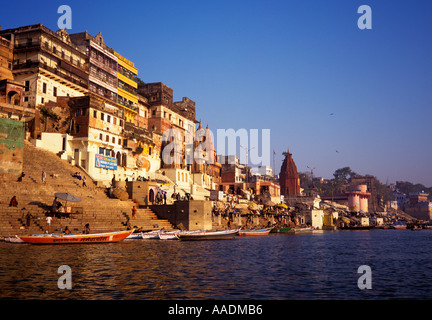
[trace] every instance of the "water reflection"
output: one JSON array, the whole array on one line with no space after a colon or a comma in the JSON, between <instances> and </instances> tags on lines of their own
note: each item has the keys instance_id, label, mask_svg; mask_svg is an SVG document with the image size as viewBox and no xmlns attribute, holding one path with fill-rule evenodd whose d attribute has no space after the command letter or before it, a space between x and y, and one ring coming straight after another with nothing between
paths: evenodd
<instances>
[{"instance_id":1,"label":"water reflection","mask_svg":"<svg viewBox=\"0 0 432 320\"><path fill-rule=\"evenodd\" d=\"M273 235L266 237L240 237L234 240L193 242L169 241L125 241L113 244L56 246L37 246L0 243L0 298L15 299L185 299L358 299L397 298L428 299L432 297L432 286L429 280L432 275L432 257L429 250L432 240L432 231L416 232L405 230L375 230L314 233L298 235ZM371 266L373 273L373 290L359 290L357 286L357 268L365 264ZM72 270L72 290L59 290L57 286L58 275L57 270L60 265L69 265Z\"/></svg>"}]
</instances>

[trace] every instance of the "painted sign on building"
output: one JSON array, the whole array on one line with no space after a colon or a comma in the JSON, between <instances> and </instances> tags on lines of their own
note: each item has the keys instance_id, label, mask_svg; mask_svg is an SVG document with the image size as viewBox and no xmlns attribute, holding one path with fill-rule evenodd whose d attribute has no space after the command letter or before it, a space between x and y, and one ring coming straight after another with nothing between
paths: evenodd
<instances>
[{"instance_id":1,"label":"painted sign on building","mask_svg":"<svg viewBox=\"0 0 432 320\"><path fill-rule=\"evenodd\" d=\"M95 166L100 168L112 170L117 170L117 159L112 157L106 156L100 154L96 154L95 157Z\"/></svg>"}]
</instances>

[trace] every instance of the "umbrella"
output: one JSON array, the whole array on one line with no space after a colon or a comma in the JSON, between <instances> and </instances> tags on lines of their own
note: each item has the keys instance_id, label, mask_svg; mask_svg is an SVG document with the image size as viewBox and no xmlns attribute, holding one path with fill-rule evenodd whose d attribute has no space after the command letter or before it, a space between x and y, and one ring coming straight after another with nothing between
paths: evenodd
<instances>
[{"instance_id":1,"label":"umbrella","mask_svg":"<svg viewBox=\"0 0 432 320\"><path fill-rule=\"evenodd\" d=\"M57 193L53 194L59 199L62 200L74 202L81 202L81 198L78 197L70 193Z\"/></svg>"},{"instance_id":2,"label":"umbrella","mask_svg":"<svg viewBox=\"0 0 432 320\"><path fill-rule=\"evenodd\" d=\"M287 204L281 203L276 206L281 207L286 209L289 207L286 205Z\"/></svg>"},{"instance_id":3,"label":"umbrella","mask_svg":"<svg viewBox=\"0 0 432 320\"><path fill-rule=\"evenodd\" d=\"M61 200L65 200L66 201L65 208L67 208L67 203L68 201L73 202L81 202L81 198L78 197L70 193L54 193L55 197Z\"/></svg>"}]
</instances>

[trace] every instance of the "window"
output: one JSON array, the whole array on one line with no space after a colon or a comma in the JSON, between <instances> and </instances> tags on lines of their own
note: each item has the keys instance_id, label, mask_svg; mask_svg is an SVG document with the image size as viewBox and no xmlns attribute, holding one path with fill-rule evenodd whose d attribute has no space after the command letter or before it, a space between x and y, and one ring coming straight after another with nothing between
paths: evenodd
<instances>
[{"instance_id":1,"label":"window","mask_svg":"<svg viewBox=\"0 0 432 320\"><path fill-rule=\"evenodd\" d=\"M118 144L121 145L122 143L122 141L119 137L118 142Z\"/></svg>"},{"instance_id":2,"label":"window","mask_svg":"<svg viewBox=\"0 0 432 320\"><path fill-rule=\"evenodd\" d=\"M107 122L110 123L111 123L111 116L109 115L107 115Z\"/></svg>"},{"instance_id":3,"label":"window","mask_svg":"<svg viewBox=\"0 0 432 320\"><path fill-rule=\"evenodd\" d=\"M99 138L101 140L103 140L103 135L104 134L100 133Z\"/></svg>"},{"instance_id":4,"label":"window","mask_svg":"<svg viewBox=\"0 0 432 320\"><path fill-rule=\"evenodd\" d=\"M112 137L112 143L115 143L115 137Z\"/></svg>"},{"instance_id":5,"label":"window","mask_svg":"<svg viewBox=\"0 0 432 320\"><path fill-rule=\"evenodd\" d=\"M53 87L53 96L56 97L57 97L57 87Z\"/></svg>"},{"instance_id":6,"label":"window","mask_svg":"<svg viewBox=\"0 0 432 320\"><path fill-rule=\"evenodd\" d=\"M109 142L109 135L106 135L106 142Z\"/></svg>"},{"instance_id":7,"label":"window","mask_svg":"<svg viewBox=\"0 0 432 320\"><path fill-rule=\"evenodd\" d=\"M104 120L104 115L105 117L104 113L101 113L101 120L105 121Z\"/></svg>"},{"instance_id":8,"label":"window","mask_svg":"<svg viewBox=\"0 0 432 320\"><path fill-rule=\"evenodd\" d=\"M24 97L24 102L28 102L29 101L29 97Z\"/></svg>"},{"instance_id":9,"label":"window","mask_svg":"<svg viewBox=\"0 0 432 320\"><path fill-rule=\"evenodd\" d=\"M45 83L43 83L43 93L46 93L47 91L47 84Z\"/></svg>"},{"instance_id":10,"label":"window","mask_svg":"<svg viewBox=\"0 0 432 320\"><path fill-rule=\"evenodd\" d=\"M117 118L113 117L113 123L115 126Z\"/></svg>"},{"instance_id":11,"label":"window","mask_svg":"<svg viewBox=\"0 0 432 320\"><path fill-rule=\"evenodd\" d=\"M94 110L93 115L94 118L97 118L97 112L98 111Z\"/></svg>"},{"instance_id":12,"label":"window","mask_svg":"<svg viewBox=\"0 0 432 320\"><path fill-rule=\"evenodd\" d=\"M29 91L30 81L26 80L28 81L25 81L25 91L28 92Z\"/></svg>"}]
</instances>

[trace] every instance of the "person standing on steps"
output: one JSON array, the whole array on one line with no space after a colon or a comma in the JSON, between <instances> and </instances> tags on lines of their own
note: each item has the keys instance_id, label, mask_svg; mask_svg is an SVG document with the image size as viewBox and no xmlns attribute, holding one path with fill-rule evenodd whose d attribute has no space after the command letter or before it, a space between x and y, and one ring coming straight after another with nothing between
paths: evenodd
<instances>
[{"instance_id":1,"label":"person standing on steps","mask_svg":"<svg viewBox=\"0 0 432 320\"><path fill-rule=\"evenodd\" d=\"M44 171L42 171L42 183L45 183L46 181L46 172Z\"/></svg>"},{"instance_id":2,"label":"person standing on steps","mask_svg":"<svg viewBox=\"0 0 432 320\"><path fill-rule=\"evenodd\" d=\"M49 214L46 218L46 233L49 233L51 224L52 218Z\"/></svg>"},{"instance_id":3,"label":"person standing on steps","mask_svg":"<svg viewBox=\"0 0 432 320\"><path fill-rule=\"evenodd\" d=\"M135 206L133 206L132 211L132 218L135 219L136 218L137 210Z\"/></svg>"},{"instance_id":4,"label":"person standing on steps","mask_svg":"<svg viewBox=\"0 0 432 320\"><path fill-rule=\"evenodd\" d=\"M83 184L82 182L82 186L84 187L88 186L86 184L86 179L84 176L82 179Z\"/></svg>"}]
</instances>

